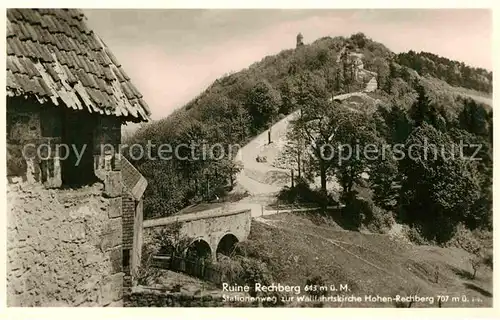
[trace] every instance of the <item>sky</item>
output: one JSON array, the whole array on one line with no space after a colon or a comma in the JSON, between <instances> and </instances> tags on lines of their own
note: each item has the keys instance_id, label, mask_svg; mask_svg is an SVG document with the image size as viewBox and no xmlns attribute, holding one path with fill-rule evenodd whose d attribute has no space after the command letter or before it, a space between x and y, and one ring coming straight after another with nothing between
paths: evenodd
<instances>
[{"instance_id":1,"label":"sky","mask_svg":"<svg viewBox=\"0 0 500 320\"><path fill-rule=\"evenodd\" d=\"M325 36L347 36L360 31L368 37L383 44L396 53L410 50L430 52L471 65L492 70L492 17L490 11L477 9L391 9L341 10L337 9L293 10L289 9L279 10L249 9L245 10L213 9L202 10L184 9L86 9L85 13L90 27L98 34L111 49L152 110L152 118L156 120L166 117L174 110L181 107L209 86L213 81L227 73L241 70L269 55L274 55L282 50L295 47L296 35L302 33L306 44Z\"/></svg>"}]
</instances>

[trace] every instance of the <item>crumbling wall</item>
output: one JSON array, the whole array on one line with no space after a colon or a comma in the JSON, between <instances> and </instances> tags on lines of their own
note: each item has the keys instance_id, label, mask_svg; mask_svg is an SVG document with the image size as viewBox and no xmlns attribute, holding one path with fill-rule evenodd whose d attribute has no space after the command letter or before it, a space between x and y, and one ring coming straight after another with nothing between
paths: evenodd
<instances>
[{"instance_id":1,"label":"crumbling wall","mask_svg":"<svg viewBox=\"0 0 500 320\"><path fill-rule=\"evenodd\" d=\"M9 306L122 306L122 285L123 281L122 262L122 233L121 208L116 205L114 199L103 197L103 185L99 184L74 190L48 190L37 184L30 185L17 183L9 185L7 196L8 209L7 256L7 302Z\"/></svg>"}]
</instances>

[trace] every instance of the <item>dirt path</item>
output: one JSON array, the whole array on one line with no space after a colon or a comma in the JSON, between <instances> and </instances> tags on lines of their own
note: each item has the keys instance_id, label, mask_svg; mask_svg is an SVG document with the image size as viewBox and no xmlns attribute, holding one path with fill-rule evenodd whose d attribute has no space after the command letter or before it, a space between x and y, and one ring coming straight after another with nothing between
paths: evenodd
<instances>
[{"instance_id":1,"label":"dirt path","mask_svg":"<svg viewBox=\"0 0 500 320\"><path fill-rule=\"evenodd\" d=\"M272 195L277 193L286 185L290 185L290 174L289 170L276 167L273 165L286 145L286 137L291 121L299 117L300 110L297 110L276 123L268 130L264 131L239 150L235 160L242 162L243 168L236 178L236 183L239 189L245 189L251 196L260 195ZM353 96L357 96L370 98L365 92L359 91L338 95L332 98L332 100L343 100ZM373 91L373 84L369 84L363 91ZM257 162L257 157L266 158L264 162ZM366 71L363 67L358 67L361 72ZM338 56L338 59L345 49L344 47ZM357 112L360 111L352 109Z\"/></svg>"}]
</instances>

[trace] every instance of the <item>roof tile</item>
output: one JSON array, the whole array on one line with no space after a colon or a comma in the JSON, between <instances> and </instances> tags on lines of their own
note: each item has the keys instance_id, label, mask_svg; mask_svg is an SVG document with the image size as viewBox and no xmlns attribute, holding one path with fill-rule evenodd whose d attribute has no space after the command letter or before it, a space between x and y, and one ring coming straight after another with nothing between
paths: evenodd
<instances>
[{"instance_id":1,"label":"roof tile","mask_svg":"<svg viewBox=\"0 0 500 320\"><path fill-rule=\"evenodd\" d=\"M10 13L11 13L13 18L12 17L12 20L22 20L23 18L23 17L19 9L9 9ZM11 19L11 18L9 16L9 19Z\"/></svg>"},{"instance_id":2,"label":"roof tile","mask_svg":"<svg viewBox=\"0 0 500 320\"><path fill-rule=\"evenodd\" d=\"M7 39L7 43L6 47L7 51L7 55L15 55L16 53L15 49L12 43L9 40L11 39Z\"/></svg>"},{"instance_id":3,"label":"roof tile","mask_svg":"<svg viewBox=\"0 0 500 320\"><path fill-rule=\"evenodd\" d=\"M142 94L140 92L135 86L132 82L127 82L128 85L131 90L134 94L136 98L142 98Z\"/></svg>"},{"instance_id":4,"label":"roof tile","mask_svg":"<svg viewBox=\"0 0 500 320\"><path fill-rule=\"evenodd\" d=\"M97 77L96 77L90 73L88 73L84 71L85 73L85 75L88 79L91 87L100 90L100 87L97 80Z\"/></svg>"},{"instance_id":5,"label":"roof tile","mask_svg":"<svg viewBox=\"0 0 500 320\"><path fill-rule=\"evenodd\" d=\"M124 82L125 80L125 79L122 75L120 71L116 66L112 66L112 70L113 72L116 76L119 82Z\"/></svg>"},{"instance_id":6,"label":"roof tile","mask_svg":"<svg viewBox=\"0 0 500 320\"><path fill-rule=\"evenodd\" d=\"M7 83L7 87L10 88L19 89L20 87L18 83L17 85L16 78L12 72L11 71L7 71L6 73Z\"/></svg>"},{"instance_id":7,"label":"roof tile","mask_svg":"<svg viewBox=\"0 0 500 320\"><path fill-rule=\"evenodd\" d=\"M90 63L87 57L82 55L77 55L77 56L79 60L80 64L87 73L93 73L91 67L90 68Z\"/></svg>"},{"instance_id":8,"label":"roof tile","mask_svg":"<svg viewBox=\"0 0 500 320\"><path fill-rule=\"evenodd\" d=\"M49 63L45 63L43 64L45 68L45 69L47 72L52 78L55 82L60 81L61 79L55 70L52 66L53 65Z\"/></svg>"},{"instance_id":9,"label":"roof tile","mask_svg":"<svg viewBox=\"0 0 500 320\"><path fill-rule=\"evenodd\" d=\"M11 48L16 56L20 57L29 55L28 54L28 50L25 49L25 47L17 37L15 37L7 39L7 43L11 46Z\"/></svg>"},{"instance_id":10,"label":"roof tile","mask_svg":"<svg viewBox=\"0 0 500 320\"><path fill-rule=\"evenodd\" d=\"M19 60L27 72L29 77L31 78L33 77L40 76L39 72L38 71L34 66L32 61L30 59L24 58L19 59Z\"/></svg>"},{"instance_id":11,"label":"roof tile","mask_svg":"<svg viewBox=\"0 0 500 320\"><path fill-rule=\"evenodd\" d=\"M134 99L135 97L134 93L132 91L128 85L127 82L122 82L121 85L121 87L125 94L128 99Z\"/></svg>"},{"instance_id":12,"label":"roof tile","mask_svg":"<svg viewBox=\"0 0 500 320\"><path fill-rule=\"evenodd\" d=\"M13 32L16 37L17 37L23 32L21 32L19 24L16 22L11 22L10 24L12 32Z\"/></svg>"},{"instance_id":13,"label":"roof tile","mask_svg":"<svg viewBox=\"0 0 500 320\"><path fill-rule=\"evenodd\" d=\"M42 53L42 60L46 62L53 62L54 60L52 55L47 46L43 45L41 45L37 43L36 45L38 45L39 49Z\"/></svg>"},{"instance_id":14,"label":"roof tile","mask_svg":"<svg viewBox=\"0 0 500 320\"><path fill-rule=\"evenodd\" d=\"M12 60L11 60L12 62L16 67L18 71L18 73L27 74L30 72L25 68L24 64L19 60L23 58L19 58L16 56L11 56Z\"/></svg>"},{"instance_id":15,"label":"roof tile","mask_svg":"<svg viewBox=\"0 0 500 320\"><path fill-rule=\"evenodd\" d=\"M49 32L53 33L57 33L59 30L57 25L56 25L54 16L53 16L50 14L49 14L45 16L45 20L47 20L47 23Z\"/></svg>"},{"instance_id":16,"label":"roof tile","mask_svg":"<svg viewBox=\"0 0 500 320\"><path fill-rule=\"evenodd\" d=\"M87 25L82 12L75 9L7 9L7 15L7 87L9 96L32 94L38 96L50 96L49 101L61 98L67 108L82 109L82 105L87 105L88 112L127 117L127 120L140 121L147 120L150 114L147 106L141 98L138 102L136 98L141 96L111 51ZM39 100L42 104L45 100Z\"/></svg>"},{"instance_id":17,"label":"roof tile","mask_svg":"<svg viewBox=\"0 0 500 320\"><path fill-rule=\"evenodd\" d=\"M111 81L115 79L114 74L112 73L110 68L109 67L106 67L102 68L102 69L104 73L104 78L109 81Z\"/></svg>"},{"instance_id":18,"label":"roof tile","mask_svg":"<svg viewBox=\"0 0 500 320\"><path fill-rule=\"evenodd\" d=\"M123 78L127 81L131 80L130 79L130 78L127 74L123 68L124 67L120 67L118 68Z\"/></svg>"},{"instance_id":19,"label":"roof tile","mask_svg":"<svg viewBox=\"0 0 500 320\"><path fill-rule=\"evenodd\" d=\"M71 84L77 83L78 81L78 79L76 75L76 71L74 69L72 70L65 65L63 68L65 73L68 78L68 82ZM75 73L72 72L75 71Z\"/></svg>"},{"instance_id":20,"label":"roof tile","mask_svg":"<svg viewBox=\"0 0 500 320\"><path fill-rule=\"evenodd\" d=\"M40 93L45 96L49 96L52 95L52 91L43 80L42 78L34 78L38 80L38 84L42 90L44 91Z\"/></svg>"},{"instance_id":21,"label":"roof tile","mask_svg":"<svg viewBox=\"0 0 500 320\"><path fill-rule=\"evenodd\" d=\"M55 50L55 54L57 62L62 65L66 65L67 63L64 54L64 52L59 50Z\"/></svg>"},{"instance_id":22,"label":"roof tile","mask_svg":"<svg viewBox=\"0 0 500 320\"><path fill-rule=\"evenodd\" d=\"M42 17L40 13L36 10L32 10L31 13L32 11L32 24L37 25L41 25L42 21Z\"/></svg>"},{"instance_id":23,"label":"roof tile","mask_svg":"<svg viewBox=\"0 0 500 320\"><path fill-rule=\"evenodd\" d=\"M16 19L17 21L16 15L15 17L14 10L16 9L7 9L7 19L13 23Z\"/></svg>"},{"instance_id":24,"label":"roof tile","mask_svg":"<svg viewBox=\"0 0 500 320\"><path fill-rule=\"evenodd\" d=\"M8 71L10 71L14 73L17 73L21 71L17 68L17 67L13 60L13 59L17 59L13 56L7 56L6 62L7 66L6 66Z\"/></svg>"},{"instance_id":25,"label":"roof tile","mask_svg":"<svg viewBox=\"0 0 500 320\"><path fill-rule=\"evenodd\" d=\"M118 67L122 66L121 65L117 60L113 53L109 49L108 47L105 47L105 51L107 56L108 56L112 63Z\"/></svg>"},{"instance_id":26,"label":"roof tile","mask_svg":"<svg viewBox=\"0 0 500 320\"><path fill-rule=\"evenodd\" d=\"M20 40L23 41L31 38L31 36L29 32L26 27L26 24L23 22L18 22L17 24L19 28L19 34L17 35Z\"/></svg>"},{"instance_id":27,"label":"roof tile","mask_svg":"<svg viewBox=\"0 0 500 320\"><path fill-rule=\"evenodd\" d=\"M13 25L15 25L15 23L11 23L8 19L7 21L7 28L6 33L7 31L7 37L11 37L15 35L16 34L14 30Z\"/></svg>"}]
</instances>

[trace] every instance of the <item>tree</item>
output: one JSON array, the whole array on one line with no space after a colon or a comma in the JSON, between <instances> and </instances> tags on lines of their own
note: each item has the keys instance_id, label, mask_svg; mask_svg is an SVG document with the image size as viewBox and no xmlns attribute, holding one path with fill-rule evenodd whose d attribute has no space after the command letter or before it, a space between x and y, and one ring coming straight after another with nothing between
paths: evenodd
<instances>
[{"instance_id":1,"label":"tree","mask_svg":"<svg viewBox=\"0 0 500 320\"><path fill-rule=\"evenodd\" d=\"M252 118L254 134L258 132L269 125L277 114L279 106L281 105L281 98L279 92L275 90L269 82L265 80L261 80L250 91L247 96L246 103L247 110Z\"/></svg>"},{"instance_id":2,"label":"tree","mask_svg":"<svg viewBox=\"0 0 500 320\"><path fill-rule=\"evenodd\" d=\"M334 131L330 139L330 143L334 150L333 155L330 161L330 166L333 170L342 188L342 198L347 204L355 198L354 185L360 182L361 174L369 171L370 164L375 161L381 156L380 152L381 140L377 132L374 124L365 113L351 111L343 106L338 105L334 108L335 117L331 123L334 129Z\"/></svg>"},{"instance_id":3,"label":"tree","mask_svg":"<svg viewBox=\"0 0 500 320\"><path fill-rule=\"evenodd\" d=\"M363 49L368 41L367 37L362 33L360 32L357 33L352 35L351 38L356 46L362 49L362 47Z\"/></svg>"},{"instance_id":4,"label":"tree","mask_svg":"<svg viewBox=\"0 0 500 320\"><path fill-rule=\"evenodd\" d=\"M280 88L281 104L279 109L279 113L286 115L294 111L297 107L295 99L296 95L295 88L292 78L287 78L281 83Z\"/></svg>"},{"instance_id":5,"label":"tree","mask_svg":"<svg viewBox=\"0 0 500 320\"><path fill-rule=\"evenodd\" d=\"M297 126L292 122L291 130L288 131L286 138L287 142L285 146L283 151L278 160L282 165L283 167L291 169L296 171L299 179L302 178L307 155L307 151L308 147L305 142L305 138L303 134Z\"/></svg>"},{"instance_id":6,"label":"tree","mask_svg":"<svg viewBox=\"0 0 500 320\"><path fill-rule=\"evenodd\" d=\"M416 128L407 139L405 147L407 153L405 157L400 163L400 168L403 175L400 198L401 216L403 221L420 227L424 237L441 243L447 241L452 235L457 224L465 220L473 208L474 203L480 198L480 185L475 164L460 157L459 148L447 134L440 132L430 125L423 123L420 127Z\"/></svg>"},{"instance_id":7,"label":"tree","mask_svg":"<svg viewBox=\"0 0 500 320\"><path fill-rule=\"evenodd\" d=\"M373 66L374 70L377 74L377 80L378 88L387 91L391 90L390 89L390 84L389 80L390 70L388 62L384 59L380 57L376 57L373 61Z\"/></svg>"},{"instance_id":8,"label":"tree","mask_svg":"<svg viewBox=\"0 0 500 320\"><path fill-rule=\"evenodd\" d=\"M385 153L369 164L369 169L370 179L369 177L370 186L373 191L373 200L376 205L386 210L394 210L397 205L399 186L398 163L390 149L387 149Z\"/></svg>"},{"instance_id":9,"label":"tree","mask_svg":"<svg viewBox=\"0 0 500 320\"><path fill-rule=\"evenodd\" d=\"M303 73L297 79L297 94L295 100L300 111L300 117L294 122L295 130L301 134L311 149L315 167L319 172L321 183L321 189L326 195L326 189L327 173L329 166L329 162L323 157L322 153L324 145L328 144L331 138L333 129L332 122L335 116L328 100L328 92L326 88L326 83L322 77L312 73Z\"/></svg>"}]
</instances>

